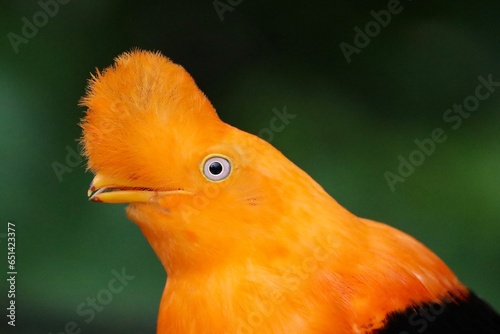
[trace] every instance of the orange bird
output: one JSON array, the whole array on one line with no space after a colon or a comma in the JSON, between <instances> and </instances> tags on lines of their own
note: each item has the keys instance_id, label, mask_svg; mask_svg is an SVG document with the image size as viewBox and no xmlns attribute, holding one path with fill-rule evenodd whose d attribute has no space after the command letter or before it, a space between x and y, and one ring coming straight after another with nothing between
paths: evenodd
<instances>
[{"instance_id":1,"label":"orange bird","mask_svg":"<svg viewBox=\"0 0 500 334\"><path fill-rule=\"evenodd\" d=\"M139 226L166 270L167 280L159 308L157 333L274 333L278 334L343 333L500 333L500 316L459 281L453 273L435 254L409 235L386 225L356 216L337 203L319 184L267 142L222 122L209 101L184 69L158 53L133 50L118 57L114 65L93 76L81 103L87 110L82 122L84 151L95 177L89 191L90 201L109 203L130 203L126 210L128 217Z\"/></svg>"}]
</instances>

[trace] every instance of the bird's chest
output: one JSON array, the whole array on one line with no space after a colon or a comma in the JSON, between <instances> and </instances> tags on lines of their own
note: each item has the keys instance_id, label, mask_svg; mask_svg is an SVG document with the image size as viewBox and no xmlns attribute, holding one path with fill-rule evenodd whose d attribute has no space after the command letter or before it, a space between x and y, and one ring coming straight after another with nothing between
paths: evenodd
<instances>
[{"instance_id":1,"label":"bird's chest","mask_svg":"<svg viewBox=\"0 0 500 334\"><path fill-rule=\"evenodd\" d=\"M208 290L205 286L193 286L190 291L174 291L167 288L164 293L160 307L158 323L158 333L243 333L273 333L277 331L270 331L272 318L282 317L283 310L279 300L257 298L230 290L217 292Z\"/></svg>"},{"instance_id":2,"label":"bird's chest","mask_svg":"<svg viewBox=\"0 0 500 334\"><path fill-rule=\"evenodd\" d=\"M314 298L314 294L303 286L293 285L266 284L262 282L255 284L244 282L235 283L228 280L221 279L220 284L182 281L172 281L167 284L161 302L158 321L158 333L228 333L265 333L288 334L299 333L303 334L312 333L343 333L346 325L344 319L337 317L331 313L332 309L331 305L325 309L325 303Z\"/></svg>"}]
</instances>

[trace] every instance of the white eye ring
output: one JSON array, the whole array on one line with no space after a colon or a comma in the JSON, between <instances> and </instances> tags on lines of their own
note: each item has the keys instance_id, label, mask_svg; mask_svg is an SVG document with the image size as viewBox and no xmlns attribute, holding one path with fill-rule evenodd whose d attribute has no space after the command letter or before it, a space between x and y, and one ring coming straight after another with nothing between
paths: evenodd
<instances>
[{"instance_id":1,"label":"white eye ring","mask_svg":"<svg viewBox=\"0 0 500 334\"><path fill-rule=\"evenodd\" d=\"M205 177L210 180L216 182L221 181L225 179L230 175L231 171L231 164L229 159L223 156L217 155L208 155L204 160L202 164L202 172Z\"/></svg>"}]
</instances>

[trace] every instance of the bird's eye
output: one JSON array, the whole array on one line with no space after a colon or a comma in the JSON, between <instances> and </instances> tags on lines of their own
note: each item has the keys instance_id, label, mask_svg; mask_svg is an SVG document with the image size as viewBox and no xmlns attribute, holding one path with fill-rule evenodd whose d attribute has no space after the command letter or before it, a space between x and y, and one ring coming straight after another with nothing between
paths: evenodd
<instances>
[{"instance_id":1,"label":"bird's eye","mask_svg":"<svg viewBox=\"0 0 500 334\"><path fill-rule=\"evenodd\" d=\"M212 156L212 155L205 158L203 163L202 168L203 175L207 178L212 181L221 181L225 179L230 175L231 171L231 164L228 158L220 156Z\"/></svg>"}]
</instances>

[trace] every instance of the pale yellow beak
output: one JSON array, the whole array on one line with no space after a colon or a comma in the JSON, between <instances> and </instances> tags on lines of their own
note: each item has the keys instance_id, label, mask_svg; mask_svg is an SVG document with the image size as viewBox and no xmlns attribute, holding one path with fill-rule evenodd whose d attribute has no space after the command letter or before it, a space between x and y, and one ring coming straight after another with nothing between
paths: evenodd
<instances>
[{"instance_id":1,"label":"pale yellow beak","mask_svg":"<svg viewBox=\"0 0 500 334\"><path fill-rule=\"evenodd\" d=\"M98 173L95 176L88 191L89 200L96 202L111 203L156 202L161 196L176 194L190 194L192 193L181 189L172 190L145 188L147 187L139 187L136 185L132 185L130 181L115 180Z\"/></svg>"}]
</instances>

